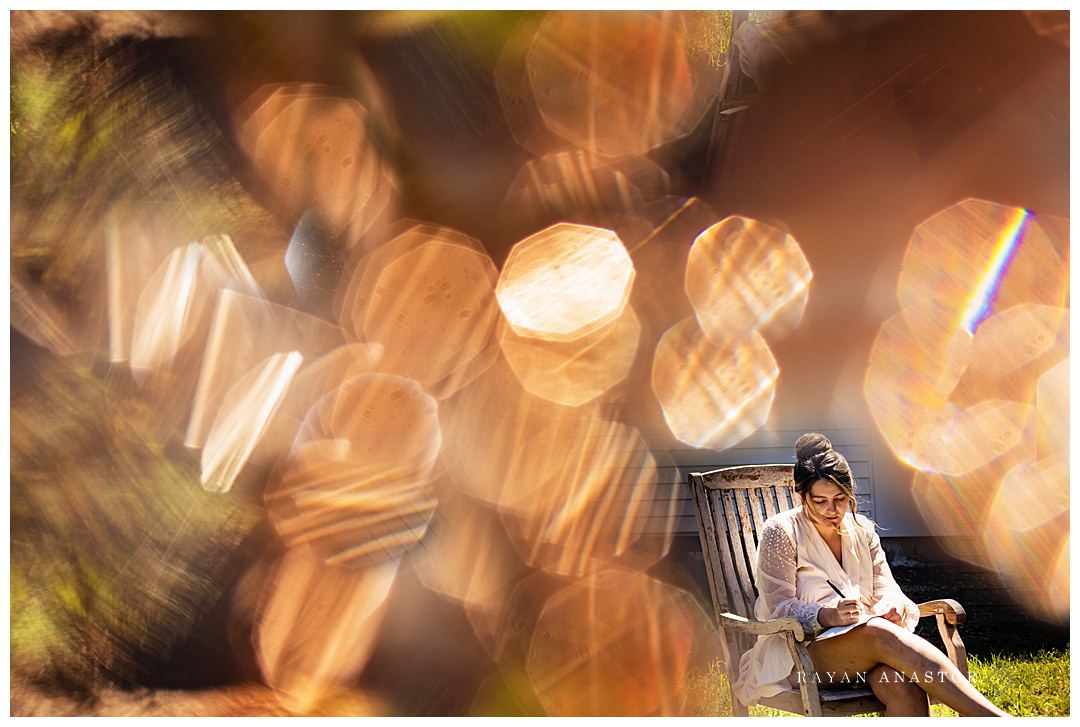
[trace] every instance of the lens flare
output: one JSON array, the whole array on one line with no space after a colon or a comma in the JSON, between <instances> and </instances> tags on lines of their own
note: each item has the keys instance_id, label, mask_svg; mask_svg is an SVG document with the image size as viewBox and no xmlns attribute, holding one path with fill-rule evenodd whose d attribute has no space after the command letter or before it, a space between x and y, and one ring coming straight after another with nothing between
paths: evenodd
<instances>
[{"instance_id":1,"label":"lens flare","mask_svg":"<svg viewBox=\"0 0 1080 727\"><path fill-rule=\"evenodd\" d=\"M648 205L643 212L650 225L649 232L629 248L637 274L630 300L643 325L643 346L654 346L661 334L673 325L694 313L692 305L684 293L684 284L689 250L694 240L700 233L713 224L718 217L710 206L699 199L670 196Z\"/></svg>"},{"instance_id":2,"label":"lens flare","mask_svg":"<svg viewBox=\"0 0 1080 727\"><path fill-rule=\"evenodd\" d=\"M951 475L960 475L973 470L1006 452L1020 442L1022 433L1030 417L1031 407L1017 402L994 400L985 400L971 407L961 410L957 407L949 406L944 416L937 419L926 434L925 447L927 462L925 466L928 470Z\"/></svg>"},{"instance_id":3,"label":"lens flare","mask_svg":"<svg viewBox=\"0 0 1080 727\"><path fill-rule=\"evenodd\" d=\"M958 328L974 335L983 319L1021 303L1034 303L1057 307L1063 306L1068 283L1067 269L1038 221L1025 210L972 199L938 213L916 228L904 257L898 288L899 301L916 334L938 330L952 331Z\"/></svg>"},{"instance_id":4,"label":"lens flare","mask_svg":"<svg viewBox=\"0 0 1080 727\"><path fill-rule=\"evenodd\" d=\"M133 371L152 371L161 367L175 357L183 344L194 336L198 327L205 324L203 316L222 279L207 279L213 273L203 266L203 251L199 243L191 243L171 253L146 284L140 296L132 334L131 363Z\"/></svg>"},{"instance_id":5,"label":"lens flare","mask_svg":"<svg viewBox=\"0 0 1080 727\"><path fill-rule=\"evenodd\" d=\"M239 291L261 295L227 235L208 237L173 250L145 284L139 296L131 330L130 368L135 396L154 411L154 423L139 435L160 443L181 427L189 415L205 346L212 335L212 318L214 307L223 295ZM117 402L127 398L123 384L112 384ZM263 357L249 361L237 374L244 373L272 351L267 351Z\"/></svg>"},{"instance_id":6,"label":"lens flare","mask_svg":"<svg viewBox=\"0 0 1080 727\"><path fill-rule=\"evenodd\" d=\"M955 557L983 568L994 568L993 561L985 546L989 544L982 538L989 518L990 506L1004 477L1014 468L1035 457L1035 444L1032 437L1026 435L1018 446L978 468L962 475L952 476L917 470L912 480L912 497L930 533L942 537L939 544Z\"/></svg>"},{"instance_id":7,"label":"lens flare","mask_svg":"<svg viewBox=\"0 0 1080 727\"><path fill-rule=\"evenodd\" d=\"M133 327L138 298L145 284L173 249L168 233L153 222L114 212L106 223L105 244L110 362L128 361L131 353Z\"/></svg>"},{"instance_id":8,"label":"lens flare","mask_svg":"<svg viewBox=\"0 0 1080 727\"><path fill-rule=\"evenodd\" d=\"M699 324L712 344L724 347L758 329L771 339L781 338L798 326L806 306L812 274L808 263L794 238L780 230L745 217L731 216L708 228L694 240L686 267L685 292L693 305Z\"/></svg>"},{"instance_id":9,"label":"lens flare","mask_svg":"<svg viewBox=\"0 0 1080 727\"><path fill-rule=\"evenodd\" d=\"M960 325L973 335L980 324L988 315L1007 267L1015 255L1022 240L1025 227L1029 219L1029 212L1024 209L1016 209L1007 221L999 239L991 254L982 279L974 292L961 318Z\"/></svg>"},{"instance_id":10,"label":"lens flare","mask_svg":"<svg viewBox=\"0 0 1080 727\"><path fill-rule=\"evenodd\" d=\"M1035 215L1028 210L968 199L937 214L916 228L904 257L898 290L901 312L883 324L872 349L863 392L876 425L897 456L918 469L913 480L913 498L932 533L948 536L942 543L962 559L999 571L1017 600L1030 612L1055 619L1068 611L1067 578L1045 571L1047 564L1057 564L1062 540L1067 537L1067 413L1060 401L1067 400L1068 323L1066 266Z\"/></svg>"},{"instance_id":11,"label":"lens flare","mask_svg":"<svg viewBox=\"0 0 1080 727\"><path fill-rule=\"evenodd\" d=\"M948 423L961 408L948 402L970 359L971 337L964 331L956 332L950 345L940 346L947 349L951 355L943 356L927 348L915 333L905 316L897 314L882 324L872 348L864 385L864 392L872 417L893 451L901 460L919 468L937 472L934 463L935 453L941 450L931 439L933 432L944 426L947 432Z\"/></svg>"},{"instance_id":12,"label":"lens flare","mask_svg":"<svg viewBox=\"0 0 1080 727\"><path fill-rule=\"evenodd\" d=\"M655 13L547 13L538 19L524 17L504 43L494 73L503 116L517 143L540 157L572 145L593 154L613 159L644 152L690 133L725 90L729 70L728 53L733 22L731 11L680 11Z\"/></svg>"},{"instance_id":13,"label":"lens flare","mask_svg":"<svg viewBox=\"0 0 1080 727\"><path fill-rule=\"evenodd\" d=\"M664 334L657 346L652 369L651 385L671 432L681 441L694 447L721 450L732 446L754 432L765 422L772 405L779 369L766 341L756 331L724 349L712 345L692 317L675 325Z\"/></svg>"},{"instance_id":14,"label":"lens flare","mask_svg":"<svg viewBox=\"0 0 1080 727\"><path fill-rule=\"evenodd\" d=\"M383 350L379 344L344 344L310 362L305 361L292 380L276 413L271 420L268 429L253 454L252 459L273 462L291 450L303 422L314 405L324 396L346 381L362 374L375 373Z\"/></svg>"},{"instance_id":15,"label":"lens flare","mask_svg":"<svg viewBox=\"0 0 1080 727\"><path fill-rule=\"evenodd\" d=\"M1053 617L1060 619L1068 618L1069 612L1070 592L1069 588L1070 580L1070 534L1066 532L1054 561L1053 567L1049 575L1044 601L1047 612Z\"/></svg>"}]
</instances>

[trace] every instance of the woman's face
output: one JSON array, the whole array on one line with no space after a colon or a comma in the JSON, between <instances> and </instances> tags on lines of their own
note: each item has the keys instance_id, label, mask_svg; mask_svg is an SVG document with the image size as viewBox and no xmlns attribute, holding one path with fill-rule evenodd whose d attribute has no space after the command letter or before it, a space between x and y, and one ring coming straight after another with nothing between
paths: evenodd
<instances>
[{"instance_id":1,"label":"woman's face","mask_svg":"<svg viewBox=\"0 0 1080 727\"><path fill-rule=\"evenodd\" d=\"M814 482L809 489L806 500L808 506L817 519L826 521L835 528L839 528L842 520L849 508L849 501L846 495L840 487L830 480L822 478Z\"/></svg>"}]
</instances>

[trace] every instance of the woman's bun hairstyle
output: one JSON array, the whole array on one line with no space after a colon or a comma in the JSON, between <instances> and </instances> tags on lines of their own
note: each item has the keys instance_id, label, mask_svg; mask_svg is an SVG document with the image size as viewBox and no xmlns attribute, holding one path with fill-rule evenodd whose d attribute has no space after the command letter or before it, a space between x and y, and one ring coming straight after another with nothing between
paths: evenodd
<instances>
[{"instance_id":1,"label":"woman's bun hairstyle","mask_svg":"<svg viewBox=\"0 0 1080 727\"><path fill-rule=\"evenodd\" d=\"M832 444L830 440L822 434L814 432L808 432L799 437L795 444L795 453L796 461L805 460L809 459L817 455L822 454L832 449Z\"/></svg>"},{"instance_id":2,"label":"woman's bun hairstyle","mask_svg":"<svg viewBox=\"0 0 1080 727\"><path fill-rule=\"evenodd\" d=\"M827 479L836 484L847 497L853 516L857 511L857 501L854 493L855 479L849 463L844 456L832 448L832 442L822 434L814 432L808 432L799 437L795 444L796 462L793 469L793 478L796 492L804 497L808 496L811 486L820 479Z\"/></svg>"}]
</instances>

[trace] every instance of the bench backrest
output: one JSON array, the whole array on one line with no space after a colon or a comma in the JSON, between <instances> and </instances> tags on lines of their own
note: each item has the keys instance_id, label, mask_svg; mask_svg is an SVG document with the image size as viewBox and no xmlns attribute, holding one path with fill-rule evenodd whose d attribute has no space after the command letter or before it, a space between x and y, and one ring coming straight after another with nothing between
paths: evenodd
<instances>
[{"instance_id":1,"label":"bench backrest","mask_svg":"<svg viewBox=\"0 0 1080 727\"><path fill-rule=\"evenodd\" d=\"M776 513L793 508L799 503L792 478L793 466L789 464L774 464L731 467L703 473L690 473L689 478L715 614L727 612L751 618L757 594L753 568L760 530L765 520ZM731 657L737 658L749 645L749 639L740 639L729 647L729 666Z\"/></svg>"}]
</instances>

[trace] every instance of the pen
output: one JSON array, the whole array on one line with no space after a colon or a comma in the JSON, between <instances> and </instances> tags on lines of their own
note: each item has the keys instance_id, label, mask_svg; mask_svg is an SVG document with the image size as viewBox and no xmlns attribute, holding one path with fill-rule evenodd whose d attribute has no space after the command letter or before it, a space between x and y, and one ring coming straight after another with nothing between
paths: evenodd
<instances>
[{"instance_id":1,"label":"pen","mask_svg":"<svg viewBox=\"0 0 1080 727\"><path fill-rule=\"evenodd\" d=\"M826 582L834 592L838 595L843 599L846 598L842 592L838 589L836 585L832 583L830 579L826 579Z\"/></svg>"}]
</instances>

